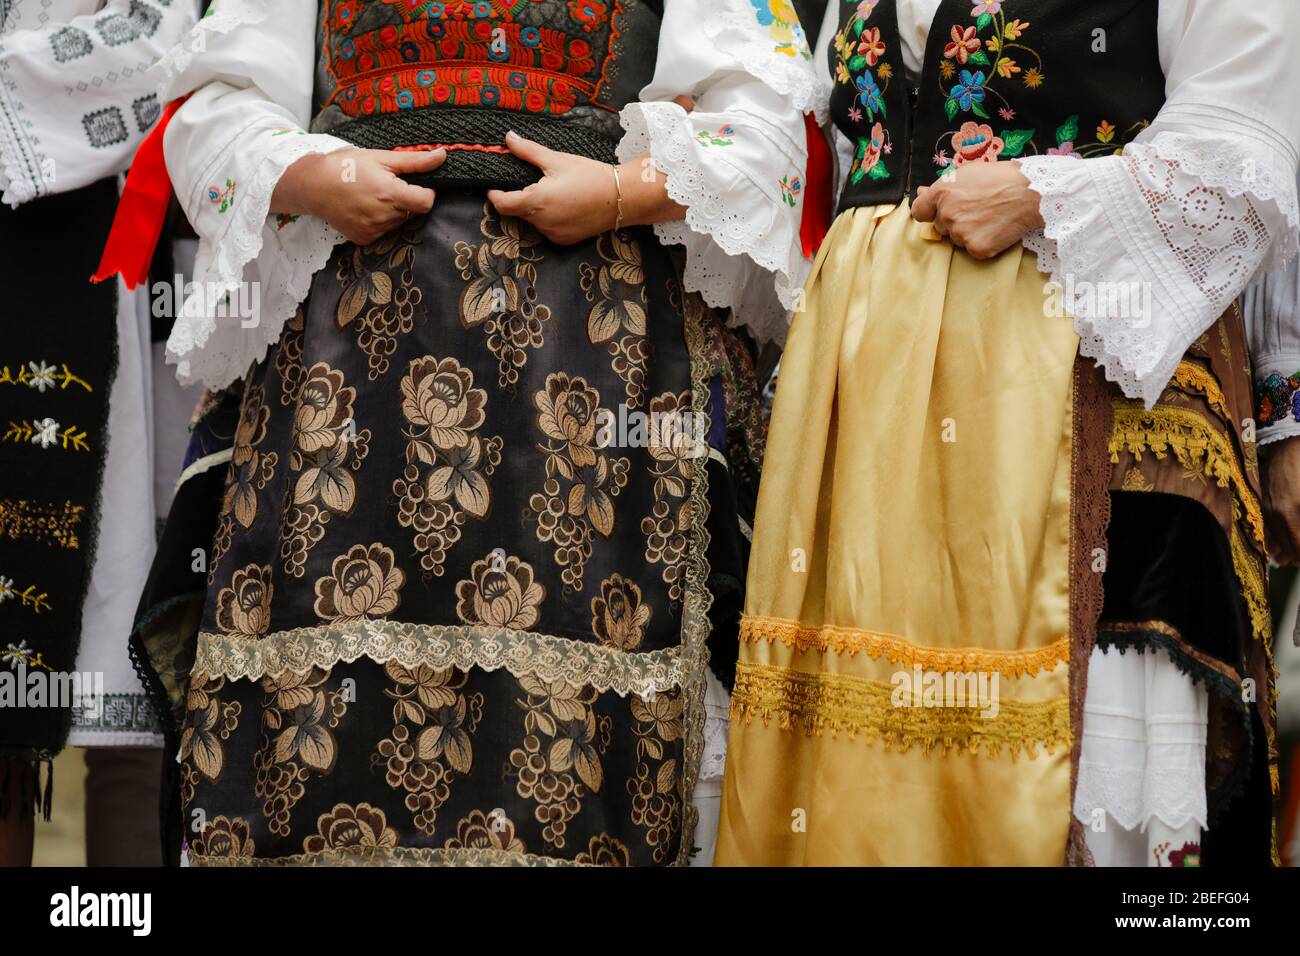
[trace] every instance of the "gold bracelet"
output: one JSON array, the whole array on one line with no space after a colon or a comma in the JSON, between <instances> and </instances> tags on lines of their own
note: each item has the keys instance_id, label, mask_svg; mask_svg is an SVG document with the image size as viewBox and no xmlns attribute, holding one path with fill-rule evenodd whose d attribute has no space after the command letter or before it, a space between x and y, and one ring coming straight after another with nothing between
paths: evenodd
<instances>
[{"instance_id":1,"label":"gold bracelet","mask_svg":"<svg viewBox=\"0 0 1300 956\"><path fill-rule=\"evenodd\" d=\"M622 228L624 217L623 196L621 188L621 180L618 165L612 162L611 167L613 171L616 187L616 196L617 214L614 229L618 230Z\"/></svg>"}]
</instances>

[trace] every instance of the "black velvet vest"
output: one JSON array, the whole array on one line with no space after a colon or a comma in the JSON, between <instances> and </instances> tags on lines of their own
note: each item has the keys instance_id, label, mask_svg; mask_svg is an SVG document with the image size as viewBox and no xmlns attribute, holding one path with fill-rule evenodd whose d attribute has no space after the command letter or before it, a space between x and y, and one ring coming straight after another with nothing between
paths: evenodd
<instances>
[{"instance_id":1,"label":"black velvet vest","mask_svg":"<svg viewBox=\"0 0 1300 956\"><path fill-rule=\"evenodd\" d=\"M1158 56L1157 0L943 0L932 23L918 86L908 88L895 0L841 1L840 25L827 50L834 83L830 106L835 124L855 145L839 209L899 202L955 166L1043 154L1097 156L1118 152L1149 124L1164 103L1164 79Z\"/></svg>"}]
</instances>

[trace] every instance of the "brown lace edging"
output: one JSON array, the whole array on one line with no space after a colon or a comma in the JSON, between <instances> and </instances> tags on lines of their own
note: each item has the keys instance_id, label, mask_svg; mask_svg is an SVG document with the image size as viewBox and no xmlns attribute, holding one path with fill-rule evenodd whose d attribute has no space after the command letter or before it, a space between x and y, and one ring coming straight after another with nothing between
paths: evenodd
<instances>
[{"instance_id":1,"label":"brown lace edging","mask_svg":"<svg viewBox=\"0 0 1300 956\"><path fill-rule=\"evenodd\" d=\"M707 525L710 508L708 493L708 473L703 461L698 460L691 481L691 543L686 560L686 585L683 607L682 640L680 646L684 731L683 775L684 793L680 845L675 865L689 867L699 813L692 800L704 748L706 674L709 658L708 640L712 626L709 616L713 598L709 588L710 564L707 553L711 538ZM703 324L706 306L699 294L682 291L684 333L691 368L692 412L698 420L711 421L710 367Z\"/></svg>"},{"instance_id":2,"label":"brown lace edging","mask_svg":"<svg viewBox=\"0 0 1300 956\"><path fill-rule=\"evenodd\" d=\"M1067 866L1094 866L1093 857L1087 846L1083 824L1075 818L1072 810L1080 757L1089 662L1096 639L1096 630L1104 602L1103 579L1096 558L1106 554L1111 508L1109 489L1111 474L1108 451L1113 429L1113 409L1109 388L1098 365L1080 355L1075 359L1072 396L1070 523L1070 624L1069 725L1071 733L1069 828L1065 857Z\"/></svg>"},{"instance_id":3,"label":"brown lace edging","mask_svg":"<svg viewBox=\"0 0 1300 956\"><path fill-rule=\"evenodd\" d=\"M1006 677L1037 676L1040 672L1051 670L1069 658L1069 639L1064 637L1046 646L1012 651L996 651L972 647L950 649L920 646L894 635L835 625L809 626L785 619L744 615L741 623L740 638L743 643L778 642L800 651L835 652L852 656L862 651L874 660L884 657L891 662L942 673L996 672Z\"/></svg>"}]
</instances>

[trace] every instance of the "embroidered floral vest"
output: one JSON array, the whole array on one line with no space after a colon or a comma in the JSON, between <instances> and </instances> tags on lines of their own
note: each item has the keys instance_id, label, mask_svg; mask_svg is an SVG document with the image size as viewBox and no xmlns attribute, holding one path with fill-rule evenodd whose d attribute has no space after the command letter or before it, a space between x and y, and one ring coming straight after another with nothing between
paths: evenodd
<instances>
[{"instance_id":1,"label":"embroidered floral vest","mask_svg":"<svg viewBox=\"0 0 1300 956\"><path fill-rule=\"evenodd\" d=\"M1164 103L1164 79L1158 56L1157 3L1143 0L943 0L932 23L918 85L907 85L895 0L831 0L841 4L839 27L827 50L834 81L830 107L835 124L855 145L840 208L897 203L958 165L1042 154L1089 157L1118 152L1149 124Z\"/></svg>"},{"instance_id":2,"label":"embroidered floral vest","mask_svg":"<svg viewBox=\"0 0 1300 956\"><path fill-rule=\"evenodd\" d=\"M507 154L501 143L509 129L553 147L610 162L621 131L617 112L650 81L655 67L662 3L651 0L320 0L314 132L329 132L362 146L377 148L442 144L449 148L447 163L435 178L487 184L536 180L537 172Z\"/></svg>"}]
</instances>

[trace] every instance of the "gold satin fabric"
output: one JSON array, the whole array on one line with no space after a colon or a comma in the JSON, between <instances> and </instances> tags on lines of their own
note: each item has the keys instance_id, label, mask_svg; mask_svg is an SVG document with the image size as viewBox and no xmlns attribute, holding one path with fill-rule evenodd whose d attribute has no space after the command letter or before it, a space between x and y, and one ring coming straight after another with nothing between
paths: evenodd
<instances>
[{"instance_id":1,"label":"gold satin fabric","mask_svg":"<svg viewBox=\"0 0 1300 956\"><path fill-rule=\"evenodd\" d=\"M992 261L978 262L911 218L908 205L850 210L837 218L821 249L783 355L755 525L716 862L725 865L1056 865L1062 863L1070 816L1068 685L1071 382L1078 341L1068 318L1047 314L1044 276L1019 244ZM924 672L998 674L998 713L988 720L967 707L899 707L889 695L899 674Z\"/></svg>"}]
</instances>

